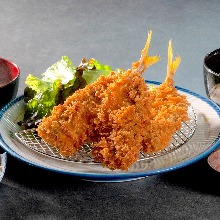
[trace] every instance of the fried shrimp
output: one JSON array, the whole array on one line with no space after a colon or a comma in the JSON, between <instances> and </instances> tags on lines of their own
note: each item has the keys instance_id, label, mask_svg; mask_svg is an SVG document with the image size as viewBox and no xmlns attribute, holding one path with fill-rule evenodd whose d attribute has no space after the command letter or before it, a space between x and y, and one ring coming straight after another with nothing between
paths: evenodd
<instances>
[{"instance_id":1,"label":"fried shrimp","mask_svg":"<svg viewBox=\"0 0 220 220\"><path fill-rule=\"evenodd\" d=\"M39 125L37 130L39 135L48 143L58 148L63 155L72 155L79 150L84 142L92 142L92 155L95 161L100 162L105 166L113 170L118 169L127 170L138 158L142 144L143 139L149 132L150 112L151 100L149 96L149 91L144 79L141 76L145 69L159 60L159 56L148 56L148 50L150 43L152 32L149 32L147 41L145 47L142 52L140 60L132 65L132 69L127 70L122 74L118 74L113 72L107 77L100 77L95 83L88 85L83 89L77 91L65 101L63 105L55 106L50 117L44 118Z\"/></svg>"},{"instance_id":2,"label":"fried shrimp","mask_svg":"<svg viewBox=\"0 0 220 220\"><path fill-rule=\"evenodd\" d=\"M185 95L180 95L175 87L173 78L176 71L182 59L178 56L174 61L173 56L172 44L169 40L168 52L167 75L165 81L160 85L156 88L150 91L150 96L152 100L152 104L151 111L152 117L150 125L150 136L145 139L143 145L143 152L148 153L156 152L164 149L168 145L171 140L172 136L175 132L181 128L181 123L188 120L188 114L187 112L189 104L187 100Z\"/></svg>"}]
</instances>

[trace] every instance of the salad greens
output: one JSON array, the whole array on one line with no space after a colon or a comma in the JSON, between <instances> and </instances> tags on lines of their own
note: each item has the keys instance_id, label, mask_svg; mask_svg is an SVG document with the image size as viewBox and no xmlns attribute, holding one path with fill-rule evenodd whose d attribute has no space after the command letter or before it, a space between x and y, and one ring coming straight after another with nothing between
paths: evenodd
<instances>
[{"instance_id":1,"label":"salad greens","mask_svg":"<svg viewBox=\"0 0 220 220\"><path fill-rule=\"evenodd\" d=\"M112 70L110 66L101 64L100 62L94 59L87 60L83 58L79 66L73 66L71 60L67 56L63 56L61 60L57 62L47 69L45 73L42 74L42 78L39 78L30 74L28 76L25 82L27 86L24 91L25 112L23 121L18 124L22 125L25 129L29 128L36 127L41 120L45 116L49 116L54 106L58 105L63 103L67 97L73 94L77 89L83 88L87 85L92 83L98 79L102 75L107 76ZM122 72L119 69L118 72Z\"/></svg>"}]
</instances>

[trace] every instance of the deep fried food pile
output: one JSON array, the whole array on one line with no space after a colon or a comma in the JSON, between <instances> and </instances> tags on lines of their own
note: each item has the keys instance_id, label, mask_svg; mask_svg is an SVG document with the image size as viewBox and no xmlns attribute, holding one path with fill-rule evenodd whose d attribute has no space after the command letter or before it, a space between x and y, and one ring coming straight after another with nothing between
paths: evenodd
<instances>
[{"instance_id":1,"label":"deep fried food pile","mask_svg":"<svg viewBox=\"0 0 220 220\"><path fill-rule=\"evenodd\" d=\"M117 169L127 170L133 163L137 161L140 151L149 152L160 150L166 146L174 132L181 126L181 122L188 118L181 115L187 115L187 101L184 96L180 96L173 85L172 77L178 65L173 65L172 60L168 64L171 69L168 73L166 81L154 92L149 91L148 87L141 75L148 67L159 60L159 56L148 56L148 50L150 43L152 32L149 32L147 42L142 52L141 59L137 62L133 63L132 68L126 71L122 74L118 74L113 72L107 77L100 77L95 83L88 85L83 89L78 90L61 105L55 106L50 117L44 117L37 130L39 135L49 144L57 147L62 155L74 155L81 147L85 143L92 143L92 150L91 154L96 162L100 162L105 166L112 170ZM165 135L170 137L163 138L164 126L167 130ZM166 118L170 121L166 123ZM184 102L185 104L176 104ZM172 125L170 129L168 125ZM181 110L181 112L175 112Z\"/></svg>"}]
</instances>

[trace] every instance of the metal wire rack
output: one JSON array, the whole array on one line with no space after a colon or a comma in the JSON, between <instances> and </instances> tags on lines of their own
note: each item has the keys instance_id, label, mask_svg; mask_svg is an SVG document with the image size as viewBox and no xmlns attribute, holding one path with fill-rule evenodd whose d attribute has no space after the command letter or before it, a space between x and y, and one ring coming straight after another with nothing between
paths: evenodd
<instances>
[{"instance_id":1,"label":"metal wire rack","mask_svg":"<svg viewBox=\"0 0 220 220\"><path fill-rule=\"evenodd\" d=\"M68 161L72 162L89 163L95 163L90 155L91 149L91 145L88 143L83 145L81 149L73 156L63 156L56 147L47 144L42 138L37 135L36 129L28 129L26 130L22 130L15 133L15 135L20 142L29 148L35 151L54 158ZM138 160L144 160L157 157L162 156L171 152L177 149L187 142L193 135L196 129L197 121L197 117L195 112L193 108L189 106L188 114L190 119L186 122L182 123L181 129L172 136L172 140L168 146L163 150L150 154L146 154L141 152Z\"/></svg>"}]
</instances>

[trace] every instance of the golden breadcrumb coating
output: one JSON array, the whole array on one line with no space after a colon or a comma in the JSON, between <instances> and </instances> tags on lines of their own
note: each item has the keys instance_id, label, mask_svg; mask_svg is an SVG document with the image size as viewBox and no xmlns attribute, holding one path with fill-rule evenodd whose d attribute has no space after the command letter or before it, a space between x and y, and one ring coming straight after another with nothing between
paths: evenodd
<instances>
[{"instance_id":1,"label":"golden breadcrumb coating","mask_svg":"<svg viewBox=\"0 0 220 220\"><path fill-rule=\"evenodd\" d=\"M100 95L102 96L101 103L98 108L97 116L94 121L95 125L94 127L97 134L93 142L92 157L93 155L95 161L103 163L106 166L111 169L118 169L127 170L138 158L142 145L143 138L149 133L148 129L150 120L150 101L148 88L143 78L141 78L138 74L134 74L130 69L121 75L112 73L111 76L113 80L108 86Z\"/></svg>"},{"instance_id":2,"label":"golden breadcrumb coating","mask_svg":"<svg viewBox=\"0 0 220 220\"><path fill-rule=\"evenodd\" d=\"M150 108L151 102L149 95L148 88L144 80L141 76L142 72L149 66L159 60L159 56L153 57L147 56L149 46L151 37L151 31L148 36L148 39L139 61L132 65L132 70L128 70L121 74L117 74L113 72L107 77L102 76L95 82L77 91L65 101L63 105L55 106L50 117L44 118L39 125L37 130L39 135L48 143L58 148L63 155L72 155L77 152L85 142L92 142L92 155L95 161L100 162L105 166L111 169L118 169L127 170L138 158L142 145L143 138L149 133L150 113Z\"/></svg>"},{"instance_id":3,"label":"golden breadcrumb coating","mask_svg":"<svg viewBox=\"0 0 220 220\"><path fill-rule=\"evenodd\" d=\"M85 143L91 143L92 149L91 154L95 161L100 162L105 166L113 170L115 169L128 170L134 162L136 162L141 150L147 153L157 151L163 149L169 142L174 132L180 128L182 121L187 120L187 113L188 103L184 95L179 95L173 84L173 75L177 68L179 60L172 62L172 51L169 45L168 62L169 69L166 81L154 91L150 91L145 81L141 76L145 69L159 60L158 56L151 57L147 55L152 33L150 31L145 47L142 52L140 60L132 64L132 69L119 74L113 72L106 77L102 76L95 82L87 86L83 89L78 90L71 96L67 98L63 105L55 106L50 117L44 118L37 128L38 135L51 145L56 146L62 155L74 155L81 147Z\"/></svg>"},{"instance_id":4,"label":"golden breadcrumb coating","mask_svg":"<svg viewBox=\"0 0 220 220\"><path fill-rule=\"evenodd\" d=\"M150 132L148 131L150 120L150 105L151 101L149 95L148 88L143 78L129 70L122 74L116 74L113 72L107 77L101 77L94 83L85 87L85 88L77 91L65 101L63 105L56 106L53 110L52 115L44 119L38 126L38 134L48 143L59 148L62 155L72 155L86 142L92 142L92 155L95 161L99 162L111 169L120 169L127 170L138 158L142 145L143 138Z\"/></svg>"},{"instance_id":5,"label":"golden breadcrumb coating","mask_svg":"<svg viewBox=\"0 0 220 220\"><path fill-rule=\"evenodd\" d=\"M173 58L172 45L170 40L168 48L168 54L167 75L164 83L163 83L156 88L150 91L150 96L152 100L151 107L151 115L152 117L150 125L150 133L149 137L146 137L143 143L143 151L146 153L150 153L159 151L164 149L168 145L171 140L174 133L181 128L181 123L188 120L188 111L189 104L187 100L185 95L180 95L175 87L173 78L176 71L181 61L180 57L177 57L173 62Z\"/></svg>"}]
</instances>

